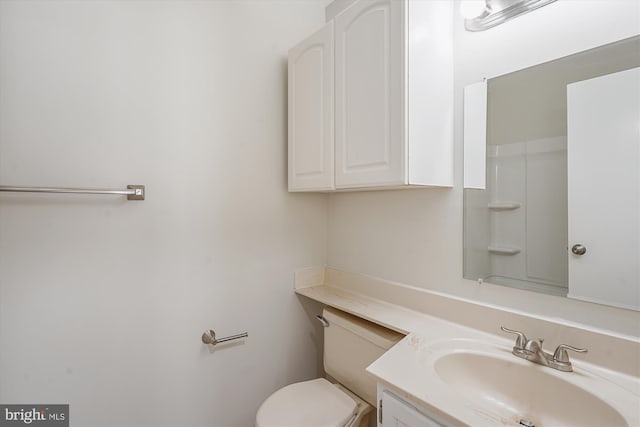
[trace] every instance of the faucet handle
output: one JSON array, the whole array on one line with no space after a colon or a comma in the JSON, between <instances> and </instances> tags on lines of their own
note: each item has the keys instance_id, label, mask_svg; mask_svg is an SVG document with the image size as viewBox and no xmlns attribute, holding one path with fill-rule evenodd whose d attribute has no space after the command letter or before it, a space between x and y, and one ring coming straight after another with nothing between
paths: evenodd
<instances>
[{"instance_id":1,"label":"faucet handle","mask_svg":"<svg viewBox=\"0 0 640 427\"><path fill-rule=\"evenodd\" d=\"M553 360L557 362L570 363L569 357L567 351L568 350L574 351L580 353L585 353L589 351L587 349L579 348L564 344L560 344L556 349L553 355Z\"/></svg>"},{"instance_id":2,"label":"faucet handle","mask_svg":"<svg viewBox=\"0 0 640 427\"><path fill-rule=\"evenodd\" d=\"M517 335L517 338L514 347L520 350L523 350L527 342L528 341L526 336L522 332L506 328L503 326L501 326L501 330L505 332Z\"/></svg>"}]
</instances>

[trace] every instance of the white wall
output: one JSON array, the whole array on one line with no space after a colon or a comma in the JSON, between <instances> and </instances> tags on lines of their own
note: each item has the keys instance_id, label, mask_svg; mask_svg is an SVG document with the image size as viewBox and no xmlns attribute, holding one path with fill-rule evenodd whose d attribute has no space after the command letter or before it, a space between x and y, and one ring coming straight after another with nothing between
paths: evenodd
<instances>
[{"instance_id":1,"label":"white wall","mask_svg":"<svg viewBox=\"0 0 640 427\"><path fill-rule=\"evenodd\" d=\"M252 426L257 406L268 394L286 383L313 377L317 372L317 330L310 317L315 312L292 294L292 272L299 267L325 264L327 203L325 195L286 193L286 50L323 23L325 1L0 1L0 184L101 187L145 184L149 193L145 202L128 202L119 197L0 194L0 403L70 403L72 426ZM246 342L211 351L200 342L201 333L214 327L220 336L249 331Z\"/></svg>"},{"instance_id":2,"label":"white wall","mask_svg":"<svg viewBox=\"0 0 640 427\"><path fill-rule=\"evenodd\" d=\"M638 336L637 319L619 310L619 316L590 316L589 305L527 292L513 292L491 285L479 287L472 282L462 280L463 252L462 223L462 87L486 77L492 77L640 33L640 4L635 0L558 0L557 2L484 32L465 32L461 16L456 20L454 28L455 52L455 115L455 188L451 190L413 190L381 192L332 194L329 198L329 225L328 262L331 267L436 290L522 311L575 321Z\"/></svg>"}]
</instances>

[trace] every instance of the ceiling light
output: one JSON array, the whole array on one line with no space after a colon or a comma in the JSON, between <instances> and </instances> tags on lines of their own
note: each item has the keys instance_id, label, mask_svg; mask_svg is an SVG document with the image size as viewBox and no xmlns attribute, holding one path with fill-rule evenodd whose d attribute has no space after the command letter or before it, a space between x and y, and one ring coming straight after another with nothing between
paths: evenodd
<instances>
[{"instance_id":1,"label":"ceiling light","mask_svg":"<svg viewBox=\"0 0 640 427\"><path fill-rule=\"evenodd\" d=\"M475 5L469 3L484 3L484 11L472 17L465 19L465 28L469 31L482 31L493 27L521 15L556 1L557 0L486 0L482 1L476 0L463 0L460 5L461 12L464 17L468 7L479 7ZM472 10L467 13L474 13ZM463 4L465 10L463 13Z\"/></svg>"}]
</instances>

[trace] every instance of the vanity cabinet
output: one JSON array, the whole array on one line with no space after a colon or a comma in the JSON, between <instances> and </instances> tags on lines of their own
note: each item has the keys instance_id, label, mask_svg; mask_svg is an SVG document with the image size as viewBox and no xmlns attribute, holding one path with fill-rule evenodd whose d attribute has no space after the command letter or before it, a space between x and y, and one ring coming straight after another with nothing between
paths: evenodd
<instances>
[{"instance_id":1,"label":"vanity cabinet","mask_svg":"<svg viewBox=\"0 0 640 427\"><path fill-rule=\"evenodd\" d=\"M410 186L427 186L448 187L453 185L453 110L452 3L446 0L421 1L415 0L359 0L350 5L319 31L289 51L289 191L316 191L403 188Z\"/></svg>"},{"instance_id":2,"label":"vanity cabinet","mask_svg":"<svg viewBox=\"0 0 640 427\"><path fill-rule=\"evenodd\" d=\"M392 391L382 385L378 385L378 427L395 427L399 426L414 427L445 427L446 425L436 420L438 415L431 414L427 410L412 403L405 398L400 397Z\"/></svg>"}]
</instances>

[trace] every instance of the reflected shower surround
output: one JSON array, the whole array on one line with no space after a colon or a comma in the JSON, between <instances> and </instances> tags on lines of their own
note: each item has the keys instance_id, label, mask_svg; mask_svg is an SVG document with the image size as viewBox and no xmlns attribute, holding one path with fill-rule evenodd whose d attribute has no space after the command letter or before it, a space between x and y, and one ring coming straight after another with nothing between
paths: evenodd
<instances>
[{"instance_id":1,"label":"reflected shower surround","mask_svg":"<svg viewBox=\"0 0 640 427\"><path fill-rule=\"evenodd\" d=\"M488 190L467 192L468 209L473 209L474 220L486 223L488 234L471 237L467 240L467 246L485 254L477 254L467 261L467 278L481 278L487 282L558 295L566 296L568 284L566 243L567 235L567 199L566 180L567 144L566 137L560 136L487 147L487 170ZM468 276L473 270L474 276Z\"/></svg>"}]
</instances>

